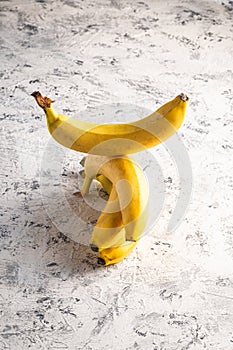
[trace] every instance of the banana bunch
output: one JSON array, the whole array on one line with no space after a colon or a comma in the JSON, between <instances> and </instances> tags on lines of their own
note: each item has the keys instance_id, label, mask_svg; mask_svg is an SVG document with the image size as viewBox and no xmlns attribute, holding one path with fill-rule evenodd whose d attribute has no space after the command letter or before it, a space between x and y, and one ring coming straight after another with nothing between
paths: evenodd
<instances>
[{"instance_id":1,"label":"banana bunch","mask_svg":"<svg viewBox=\"0 0 233 350\"><path fill-rule=\"evenodd\" d=\"M157 145L173 135L180 127L184 119L189 97L182 94L162 106L149 116L131 123L119 124L95 124L59 114L54 110L52 105L53 101L49 97L44 97L37 91L32 93L38 104L45 112L49 131L53 138L62 145L71 149L88 154L81 162L84 167L84 180L81 192L84 197L88 194L91 184L94 179L100 182L105 191L109 194L109 198L93 230L90 246L94 252L98 252L98 264L107 265L118 263L134 249L146 226L148 215L148 202L149 192L147 180L140 166L127 155L138 152Z\"/></svg>"}]
</instances>

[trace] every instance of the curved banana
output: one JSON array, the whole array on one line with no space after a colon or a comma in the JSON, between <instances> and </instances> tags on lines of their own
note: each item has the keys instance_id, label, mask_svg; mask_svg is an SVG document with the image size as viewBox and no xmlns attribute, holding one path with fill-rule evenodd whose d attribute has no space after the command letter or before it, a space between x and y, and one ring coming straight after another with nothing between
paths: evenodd
<instances>
[{"instance_id":1,"label":"curved banana","mask_svg":"<svg viewBox=\"0 0 233 350\"><path fill-rule=\"evenodd\" d=\"M148 198L149 194L147 181L142 170L138 164L128 157L109 157L88 155L85 162L85 173L86 177L81 192L85 195L88 191L92 180L99 174L104 175L112 184L112 191L116 191L122 217L122 223L124 227L127 241L137 241L140 237L146 225L148 214ZM107 212L112 214L118 210L112 209L109 208L110 204L105 207L105 215Z\"/></svg>"},{"instance_id":2,"label":"curved banana","mask_svg":"<svg viewBox=\"0 0 233 350\"><path fill-rule=\"evenodd\" d=\"M125 241L125 233L123 228L122 230L122 216L120 211L119 202L117 196L116 190L112 188L112 183L104 175L98 174L95 179L100 182L104 190L108 193L109 197L106 206L103 211L100 215L94 228L91 239L90 244L91 249L96 252L110 247L122 245ZM87 157L83 157L80 163L83 167ZM79 172L85 180L85 169Z\"/></svg>"},{"instance_id":3,"label":"curved banana","mask_svg":"<svg viewBox=\"0 0 233 350\"><path fill-rule=\"evenodd\" d=\"M125 242L125 229L122 225L122 216L120 211L110 214L102 213L99 218L93 232L90 247L95 251L99 251L98 264L106 266L111 264L115 264L123 260L135 247L138 242ZM112 192L112 183L103 175L97 175L96 179L101 182L102 185L108 194L110 194L109 201L115 200L116 194L114 190ZM102 232L98 229L101 225L104 227L104 231ZM119 228L117 231L117 227Z\"/></svg>"},{"instance_id":4,"label":"curved banana","mask_svg":"<svg viewBox=\"0 0 233 350\"><path fill-rule=\"evenodd\" d=\"M119 203L116 190L112 188L109 198L105 207L102 213L101 213L93 230L92 237L91 236L90 246L92 250L97 252L110 247L116 247L125 243L125 230L123 229L122 216L120 209Z\"/></svg>"},{"instance_id":5,"label":"curved banana","mask_svg":"<svg viewBox=\"0 0 233 350\"><path fill-rule=\"evenodd\" d=\"M47 118L47 123L49 131L55 140L64 146L77 151L99 155L117 156L118 155L135 153L157 145L164 141L176 132L180 127L184 119L188 100L187 95L181 94L169 102L165 104L152 114L142 119L131 123L115 124L98 124L88 123L75 118L70 117L57 113L53 108L51 99L43 96L37 91L32 93L40 107L43 108Z\"/></svg>"}]
</instances>

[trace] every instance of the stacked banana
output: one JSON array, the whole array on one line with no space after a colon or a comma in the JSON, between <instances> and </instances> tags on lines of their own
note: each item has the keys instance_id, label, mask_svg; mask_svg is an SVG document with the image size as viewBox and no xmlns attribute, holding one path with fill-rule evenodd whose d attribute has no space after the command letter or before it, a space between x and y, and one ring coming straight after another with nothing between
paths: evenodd
<instances>
[{"instance_id":1,"label":"stacked banana","mask_svg":"<svg viewBox=\"0 0 233 350\"><path fill-rule=\"evenodd\" d=\"M113 264L122 260L135 247L145 228L148 216L148 200L149 192L147 180L140 166L127 155L138 152L157 145L173 135L179 128L183 122L189 98L183 94L178 95L175 99L165 104L156 111L147 117L134 122L122 124L95 124L82 121L78 119L59 114L53 109L52 100L47 97L43 97L38 91L32 93L38 104L45 112L49 131L53 138L62 145L71 149L88 154L82 162L84 169L84 181L81 191L82 195L86 196L94 179L100 182L105 191L109 194L109 198L103 211L100 215L94 228L90 244L92 250L99 252L98 263L105 265Z\"/></svg>"}]
</instances>

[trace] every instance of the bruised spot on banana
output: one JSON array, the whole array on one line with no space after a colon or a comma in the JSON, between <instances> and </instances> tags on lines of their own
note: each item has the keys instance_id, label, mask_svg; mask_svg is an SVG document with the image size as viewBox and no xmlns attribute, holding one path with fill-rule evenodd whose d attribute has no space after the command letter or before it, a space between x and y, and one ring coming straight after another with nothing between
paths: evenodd
<instances>
[{"instance_id":1,"label":"bruised spot on banana","mask_svg":"<svg viewBox=\"0 0 233 350\"><path fill-rule=\"evenodd\" d=\"M156 146L174 134L180 127L183 122L189 98L185 95L181 94L165 104L148 116L131 123L115 124L98 124L90 123L71 117L59 114L55 111L52 104L54 101L47 97L43 97L39 91L36 91L31 94L36 100L38 104L44 111L46 115L48 128L50 133L55 140L64 146L77 151L99 155L117 156L124 154L131 154Z\"/></svg>"}]
</instances>

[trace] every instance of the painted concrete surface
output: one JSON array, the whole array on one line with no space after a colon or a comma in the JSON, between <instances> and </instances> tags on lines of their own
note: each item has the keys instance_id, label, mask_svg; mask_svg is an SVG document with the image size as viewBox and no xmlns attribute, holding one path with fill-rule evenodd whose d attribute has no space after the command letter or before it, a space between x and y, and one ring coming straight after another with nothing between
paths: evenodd
<instances>
[{"instance_id":1,"label":"painted concrete surface","mask_svg":"<svg viewBox=\"0 0 233 350\"><path fill-rule=\"evenodd\" d=\"M1 1L1 162L1 220L0 349L71 349L114 349L173 350L198 349L233 350L233 253L232 208L232 128L233 112L232 101L233 59L233 12L232 1L123 1L64 1L14 1ZM38 90L56 100L56 109L69 115L86 115L88 120L98 122L100 106L121 103L133 105L152 111L181 92L190 95L190 105L185 122L178 134L185 147L192 170L188 188L192 190L191 200L177 229L168 233L169 222L180 192L182 173L177 172L177 165L165 147L159 146L151 152L162 175L153 174L155 188L160 188L163 204L153 227L142 239L134 251L120 264L108 267L98 266L96 254L88 247L68 237L54 222L56 218L76 213L90 223L96 219L93 212L85 207L73 193L79 190L79 175L81 154L67 151L61 159L58 151L50 154L63 165L55 178L44 171L43 164L50 140L44 116L30 95L34 90ZM67 212L52 194L61 193L71 209ZM44 174L48 175L50 187L47 192L42 190ZM124 121L124 113L118 119Z\"/></svg>"}]
</instances>

